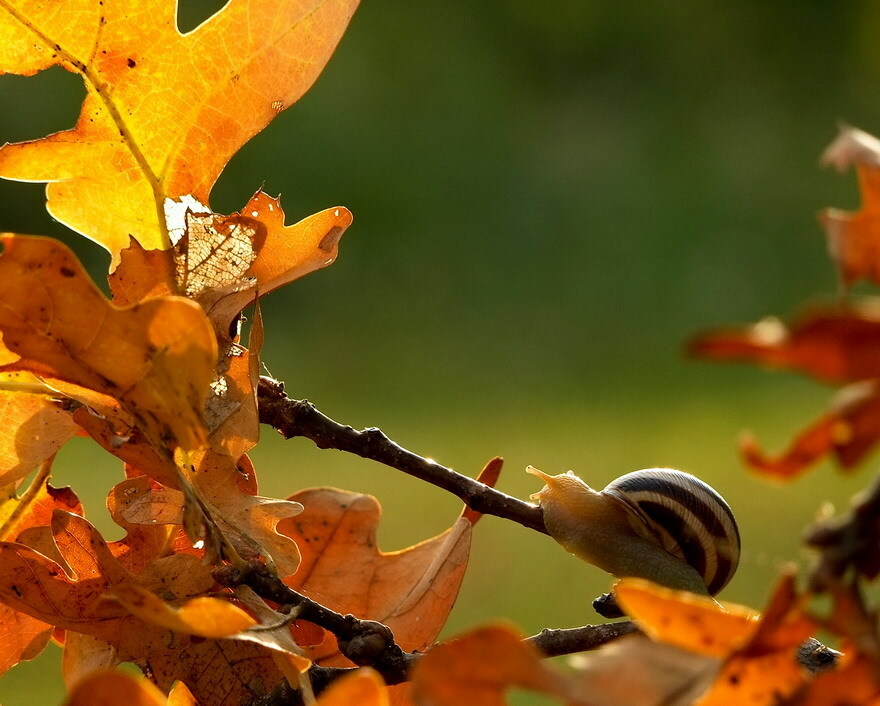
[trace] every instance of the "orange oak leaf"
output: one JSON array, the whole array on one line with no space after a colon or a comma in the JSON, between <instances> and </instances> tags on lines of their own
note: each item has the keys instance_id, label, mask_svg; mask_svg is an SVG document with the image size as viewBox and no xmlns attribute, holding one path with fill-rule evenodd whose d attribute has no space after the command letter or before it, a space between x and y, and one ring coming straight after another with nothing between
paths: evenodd
<instances>
[{"instance_id":1,"label":"orange oak leaf","mask_svg":"<svg viewBox=\"0 0 880 706\"><path fill-rule=\"evenodd\" d=\"M201 309L191 301L176 297L153 299L126 309L117 308L105 299L86 274L77 260L65 246L51 239L3 235L0 259L0 328L5 346L21 358L4 366L1 370L26 370L52 382L72 385L117 401L156 448L199 448L206 443L203 403L217 357L216 344L210 326Z\"/></svg>"},{"instance_id":2,"label":"orange oak leaf","mask_svg":"<svg viewBox=\"0 0 880 706\"><path fill-rule=\"evenodd\" d=\"M279 198L271 197L259 190L240 211L227 216L212 213L208 207L188 196L166 202L169 231L173 247L172 251L146 250L133 240L120 254L120 264L108 278L116 305L132 304L151 297L177 293L191 297L201 304L214 324L219 339L229 338L230 326L239 313L255 299L309 273L329 265L336 260L339 240L352 221L352 213L342 206L326 209L287 227Z\"/></svg>"},{"instance_id":3,"label":"orange oak leaf","mask_svg":"<svg viewBox=\"0 0 880 706\"><path fill-rule=\"evenodd\" d=\"M15 610L5 605L0 604L0 676L20 662L33 659L41 653L48 643L52 635L53 627L24 613Z\"/></svg>"},{"instance_id":4,"label":"orange oak leaf","mask_svg":"<svg viewBox=\"0 0 880 706\"><path fill-rule=\"evenodd\" d=\"M15 541L24 530L34 527L49 525L56 509L79 515L83 515L83 507L75 493L69 487L55 488L48 482L51 464L47 461L22 495L18 495L14 485L0 488L0 540Z\"/></svg>"},{"instance_id":5,"label":"orange oak leaf","mask_svg":"<svg viewBox=\"0 0 880 706\"><path fill-rule=\"evenodd\" d=\"M789 328L776 319L769 319L749 327L704 334L691 343L689 350L692 355L715 360L747 362L806 373L824 382L847 384L832 401L824 415L801 432L781 454L768 457L750 434L741 440L741 454L752 468L780 478L791 478L831 453L843 469L853 468L873 449L880 438L880 389L876 381L880 376L880 362L876 354L880 341L880 307L876 300L866 300L842 309L817 309L801 317Z\"/></svg>"},{"instance_id":6,"label":"orange oak leaf","mask_svg":"<svg viewBox=\"0 0 880 706\"><path fill-rule=\"evenodd\" d=\"M145 622L179 632L209 638L218 638L230 636L254 626L258 623L247 613L229 601L218 598L203 596L190 599L177 608L162 600L152 592L132 583L114 586L111 595L117 600L131 613Z\"/></svg>"},{"instance_id":7,"label":"orange oak leaf","mask_svg":"<svg viewBox=\"0 0 880 706\"><path fill-rule=\"evenodd\" d=\"M302 554L302 562L296 573L285 579L285 583L337 611L383 622L393 630L397 642L404 650L423 650L435 640L455 601L467 563L473 522L460 517L451 528L435 537L403 550L390 553L379 551L376 535L381 510L377 500L371 496L330 488L317 488L300 491L289 498L303 504L303 513L279 523L278 529L296 542ZM339 653L334 636L327 634L322 644L309 648L308 654L316 661L326 665L350 665Z\"/></svg>"},{"instance_id":8,"label":"orange oak leaf","mask_svg":"<svg viewBox=\"0 0 880 706\"><path fill-rule=\"evenodd\" d=\"M116 560L111 549L90 524L75 515L56 511L53 516L52 535L58 555L63 558L64 567L25 545L0 542L0 603L67 630L69 635L81 633L97 638L113 648L109 650L97 640L88 641L88 649L79 643L80 654L72 656L67 672L75 678L81 678L103 660L109 663L132 661L151 672L160 688L169 690L175 680L184 680L200 703L237 704L263 694L283 678L268 649L251 642L205 639L145 623L108 596L119 586L135 584L172 602L204 595L214 582L206 572L199 572L200 560L190 555L174 555L159 559L155 563L166 562L162 570L131 574Z\"/></svg>"},{"instance_id":9,"label":"orange oak leaf","mask_svg":"<svg viewBox=\"0 0 880 706\"><path fill-rule=\"evenodd\" d=\"M351 706L355 704L363 706L389 706L388 694L381 676L371 668L360 668L354 672L339 679L323 692L314 706Z\"/></svg>"},{"instance_id":10,"label":"orange oak leaf","mask_svg":"<svg viewBox=\"0 0 880 706\"><path fill-rule=\"evenodd\" d=\"M0 71L28 75L57 64L82 76L88 93L76 128L36 140L0 148L0 177L47 182L48 209L54 217L105 246L116 260L132 236L147 250L169 248L163 213L164 198L190 194L204 202L225 164L235 152L311 86L329 59L357 5L357 0L245 0L228 4L196 29L181 35L176 26L176 4L171 0L147 0L135 4L116 0L73 0L61 6L30 0L8 0L0 10Z\"/></svg>"},{"instance_id":11,"label":"orange oak leaf","mask_svg":"<svg viewBox=\"0 0 880 706\"><path fill-rule=\"evenodd\" d=\"M62 659L62 676L68 692L72 691L74 686L88 675L100 670L111 669L121 661L117 658L117 649L106 641L93 636L75 632L67 631L64 639Z\"/></svg>"},{"instance_id":12,"label":"orange oak leaf","mask_svg":"<svg viewBox=\"0 0 880 706\"><path fill-rule=\"evenodd\" d=\"M488 626L473 631L433 648L418 661L412 672L412 689L415 702L432 706L460 706L464 704L479 704L483 706L503 706L508 703L503 693L514 687L534 691L555 697L573 705L591 703L586 699L577 701L571 694L571 689L564 678L546 666L535 649L522 641L522 637L508 627Z\"/></svg>"},{"instance_id":13,"label":"orange oak leaf","mask_svg":"<svg viewBox=\"0 0 880 706\"><path fill-rule=\"evenodd\" d=\"M796 659L795 650L818 628L817 623L806 615L803 598L795 592L793 574L785 574L777 585L765 611L760 617L748 609L738 606L721 606L711 599L655 585L641 579L624 579L615 586L615 595L623 608L652 639L720 660L718 676L709 690L699 701L700 706L720 706L733 703L776 704L782 699L793 695L805 686L807 677Z\"/></svg>"},{"instance_id":14,"label":"orange oak leaf","mask_svg":"<svg viewBox=\"0 0 880 706\"><path fill-rule=\"evenodd\" d=\"M856 212L847 212L836 209L827 209L820 214L820 220L825 228L829 252L838 267L841 280L847 287L859 279L867 279L880 284L880 140L860 130L842 125L839 135L826 149L822 156L822 163L835 166L841 172L855 164L858 177L862 200L861 208Z\"/></svg>"},{"instance_id":15,"label":"orange oak leaf","mask_svg":"<svg viewBox=\"0 0 880 706\"><path fill-rule=\"evenodd\" d=\"M70 415L60 404L59 395L53 395L49 389L34 376L25 372L0 373L0 419L4 420L0 433L0 485L20 480L53 454L76 433L77 427Z\"/></svg>"},{"instance_id":16,"label":"orange oak leaf","mask_svg":"<svg viewBox=\"0 0 880 706\"><path fill-rule=\"evenodd\" d=\"M16 539L30 529L49 524L53 511L59 509L82 514L82 507L76 495L68 488L56 489L47 482L51 464L47 462L22 496L16 494L14 485L2 488L2 501L0 505L0 539ZM0 605L0 675L19 662L34 659L47 644L52 634L52 626L29 615L17 611L6 605Z\"/></svg>"},{"instance_id":17,"label":"orange oak leaf","mask_svg":"<svg viewBox=\"0 0 880 706\"><path fill-rule=\"evenodd\" d=\"M119 706L123 703L127 706L167 706L168 702L165 696L155 685L145 678L138 678L121 672L110 670L99 670L82 679L68 696L65 706Z\"/></svg>"}]
</instances>

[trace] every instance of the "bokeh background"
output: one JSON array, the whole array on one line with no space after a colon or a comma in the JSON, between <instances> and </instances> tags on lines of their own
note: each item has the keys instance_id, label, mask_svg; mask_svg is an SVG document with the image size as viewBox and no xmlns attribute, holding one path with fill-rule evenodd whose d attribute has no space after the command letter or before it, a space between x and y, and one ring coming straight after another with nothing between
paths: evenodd
<instances>
[{"instance_id":1,"label":"bokeh background","mask_svg":"<svg viewBox=\"0 0 880 706\"><path fill-rule=\"evenodd\" d=\"M493 454L506 457L500 488L522 498L539 489L526 464L556 473L571 468L596 487L637 467L675 466L702 476L726 496L738 516L744 544L742 565L725 598L759 607L783 563L809 564L800 544L801 530L826 501L842 509L875 467L845 478L826 465L790 485L771 484L744 471L735 453L736 435L749 427L774 451L824 406L833 391L794 376L684 360L681 349L689 336L712 325L790 314L812 298L835 295L837 286L815 215L822 206L856 207L856 179L819 168L818 157L841 121L879 132L880 6L869 2L837 3L559 2L551 9L528 0L444 1L365 0L316 87L234 157L210 197L216 212L236 211L258 187L282 196L289 223L330 205L347 205L356 215L335 264L265 299L267 369L336 420L358 427L378 425L400 444L471 475ZM593 622L590 600L608 588L609 577L565 554L547 538L488 516L476 529L469 572L444 635L497 619L512 621L526 633ZM443 492L385 467L296 440L285 442L268 429L254 455L263 494L282 496L305 486L330 485L375 494L385 509L379 544L391 551L439 533L456 517L460 503ZM32 77L0 76L0 141L28 140L73 126L85 91L78 77L57 69ZM110 261L99 247L52 221L44 209L43 185L0 182L0 229L58 236L78 252L98 280ZM102 506L108 489L122 477L118 463L78 438L59 454L55 483L71 483L85 500L89 518L113 539L121 535ZM36 662L18 666L0 681L0 701L6 706L60 701L59 649L52 647ZM213 1L181 1L181 27L190 29L222 5Z\"/></svg>"}]
</instances>

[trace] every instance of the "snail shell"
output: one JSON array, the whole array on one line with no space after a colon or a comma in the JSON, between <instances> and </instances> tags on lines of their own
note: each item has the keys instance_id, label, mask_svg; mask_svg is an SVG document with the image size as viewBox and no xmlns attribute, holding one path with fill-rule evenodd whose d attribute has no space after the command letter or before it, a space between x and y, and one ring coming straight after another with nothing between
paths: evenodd
<instances>
[{"instance_id":1,"label":"snail shell","mask_svg":"<svg viewBox=\"0 0 880 706\"><path fill-rule=\"evenodd\" d=\"M631 472L612 481L602 492L626 504L643 518L664 549L692 566L702 578L710 595L715 595L727 585L735 573L739 560L741 542L736 520L730 507L717 491L693 475L673 469L652 468Z\"/></svg>"}]
</instances>

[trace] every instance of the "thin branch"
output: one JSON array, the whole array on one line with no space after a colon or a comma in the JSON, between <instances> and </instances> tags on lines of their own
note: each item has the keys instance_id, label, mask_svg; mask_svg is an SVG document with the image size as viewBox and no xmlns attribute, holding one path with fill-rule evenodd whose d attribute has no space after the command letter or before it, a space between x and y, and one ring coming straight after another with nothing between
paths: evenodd
<instances>
[{"instance_id":1,"label":"thin branch","mask_svg":"<svg viewBox=\"0 0 880 706\"><path fill-rule=\"evenodd\" d=\"M536 635L526 638L525 642L530 644L547 657L552 657L592 650L628 634L639 632L634 622L628 620L619 622L585 626L566 629L545 629Z\"/></svg>"},{"instance_id":2,"label":"thin branch","mask_svg":"<svg viewBox=\"0 0 880 706\"><path fill-rule=\"evenodd\" d=\"M342 450L387 465L451 492L475 511L508 519L540 532L547 533L540 508L496 490L460 473L406 450L391 440L378 428L356 430L350 426L339 424L319 411L308 400L293 400L284 393L283 383L262 376L258 386L260 421L274 428L286 438L301 436L312 440L318 448Z\"/></svg>"}]
</instances>

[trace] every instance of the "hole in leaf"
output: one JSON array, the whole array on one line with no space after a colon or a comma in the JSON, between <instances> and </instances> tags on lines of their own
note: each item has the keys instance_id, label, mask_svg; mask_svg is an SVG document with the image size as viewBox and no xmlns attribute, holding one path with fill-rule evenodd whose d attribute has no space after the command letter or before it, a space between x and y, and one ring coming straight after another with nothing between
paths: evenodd
<instances>
[{"instance_id":1,"label":"hole in leaf","mask_svg":"<svg viewBox=\"0 0 880 706\"><path fill-rule=\"evenodd\" d=\"M181 33L186 33L190 32L221 10L228 4L225 0L178 0L177 23L178 28Z\"/></svg>"},{"instance_id":2,"label":"hole in leaf","mask_svg":"<svg viewBox=\"0 0 880 706\"><path fill-rule=\"evenodd\" d=\"M85 94L85 88L80 77L55 66L29 77L16 76L11 74L0 77L0 93L3 97L2 133L4 141L15 142L40 138L55 132L71 129L75 126Z\"/></svg>"}]
</instances>

